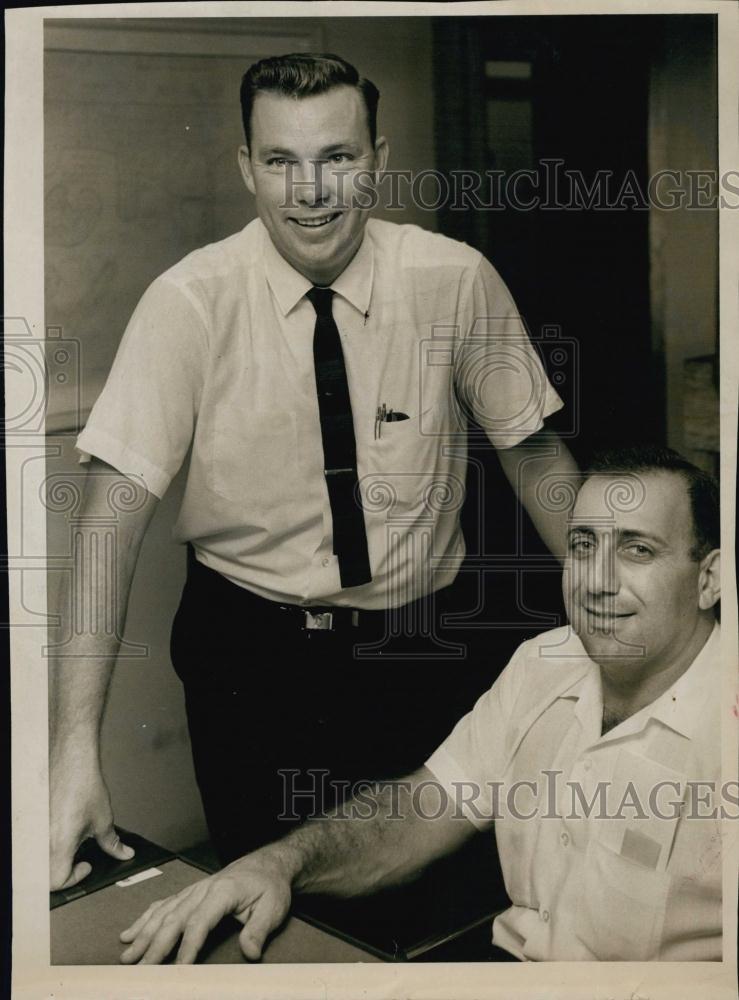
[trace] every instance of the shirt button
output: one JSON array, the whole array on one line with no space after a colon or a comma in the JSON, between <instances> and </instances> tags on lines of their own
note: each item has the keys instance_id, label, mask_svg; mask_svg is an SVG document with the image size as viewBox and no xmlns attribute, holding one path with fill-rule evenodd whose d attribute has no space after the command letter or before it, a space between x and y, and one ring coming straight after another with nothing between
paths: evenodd
<instances>
[{"instance_id":1,"label":"shirt button","mask_svg":"<svg viewBox=\"0 0 739 1000\"><path fill-rule=\"evenodd\" d=\"M548 909L542 909L540 914L541 918L545 923L549 921L550 917L550 913L549 913Z\"/></svg>"},{"instance_id":2,"label":"shirt button","mask_svg":"<svg viewBox=\"0 0 739 1000\"><path fill-rule=\"evenodd\" d=\"M322 561L322 565L325 567L329 566L330 560L329 558L324 558Z\"/></svg>"},{"instance_id":3,"label":"shirt button","mask_svg":"<svg viewBox=\"0 0 739 1000\"><path fill-rule=\"evenodd\" d=\"M565 832L563 832L560 837L562 845L566 847L570 843L570 839L569 835Z\"/></svg>"}]
</instances>

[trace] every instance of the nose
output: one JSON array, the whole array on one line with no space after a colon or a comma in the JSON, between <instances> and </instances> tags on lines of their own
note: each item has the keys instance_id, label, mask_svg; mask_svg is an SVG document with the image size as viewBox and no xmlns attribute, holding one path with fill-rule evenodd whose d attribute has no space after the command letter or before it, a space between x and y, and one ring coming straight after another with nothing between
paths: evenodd
<instances>
[{"instance_id":1,"label":"nose","mask_svg":"<svg viewBox=\"0 0 739 1000\"><path fill-rule=\"evenodd\" d=\"M588 592L593 595L613 595L617 593L620 587L619 571L615 547L608 538L604 538L596 547L595 551L587 563L586 578Z\"/></svg>"},{"instance_id":2,"label":"nose","mask_svg":"<svg viewBox=\"0 0 739 1000\"><path fill-rule=\"evenodd\" d=\"M325 171L326 165L325 161L307 160L302 162L293 169L293 197L298 204L308 207L321 206L326 196L326 180Z\"/></svg>"}]
</instances>

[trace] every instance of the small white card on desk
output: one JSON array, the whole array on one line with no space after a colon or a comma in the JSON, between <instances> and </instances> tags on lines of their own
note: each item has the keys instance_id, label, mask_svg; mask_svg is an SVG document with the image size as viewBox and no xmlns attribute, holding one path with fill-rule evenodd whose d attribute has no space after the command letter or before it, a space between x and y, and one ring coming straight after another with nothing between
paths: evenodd
<instances>
[{"instance_id":1,"label":"small white card on desk","mask_svg":"<svg viewBox=\"0 0 739 1000\"><path fill-rule=\"evenodd\" d=\"M137 873L122 880L116 882L116 885L123 887L127 887L162 874L161 870L155 868L151 868Z\"/></svg>"}]
</instances>

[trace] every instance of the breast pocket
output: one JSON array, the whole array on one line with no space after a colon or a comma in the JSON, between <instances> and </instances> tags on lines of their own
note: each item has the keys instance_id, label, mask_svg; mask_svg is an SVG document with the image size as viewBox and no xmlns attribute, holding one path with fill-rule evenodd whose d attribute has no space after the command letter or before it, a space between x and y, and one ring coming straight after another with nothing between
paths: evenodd
<instances>
[{"instance_id":1,"label":"breast pocket","mask_svg":"<svg viewBox=\"0 0 739 1000\"><path fill-rule=\"evenodd\" d=\"M664 920L670 877L666 872L650 870L616 853L597 839L592 839L588 845L584 862L584 874L575 922L575 933L599 961L643 961L657 959Z\"/></svg>"},{"instance_id":2,"label":"breast pocket","mask_svg":"<svg viewBox=\"0 0 739 1000\"><path fill-rule=\"evenodd\" d=\"M250 508L254 513L275 511L296 498L298 473L297 426L294 413L283 410L255 411L237 422L226 409L216 414L212 429L211 454L211 482L215 492L233 503Z\"/></svg>"},{"instance_id":3,"label":"breast pocket","mask_svg":"<svg viewBox=\"0 0 739 1000\"><path fill-rule=\"evenodd\" d=\"M383 421L378 427L378 436L371 444L366 465L367 471L361 483L365 510L389 521L425 517L432 519L442 512L455 510L464 500L464 484L462 478L450 472L449 461L443 457L444 444L449 442L449 434L445 434L439 408L428 408L420 413L399 421Z\"/></svg>"}]
</instances>

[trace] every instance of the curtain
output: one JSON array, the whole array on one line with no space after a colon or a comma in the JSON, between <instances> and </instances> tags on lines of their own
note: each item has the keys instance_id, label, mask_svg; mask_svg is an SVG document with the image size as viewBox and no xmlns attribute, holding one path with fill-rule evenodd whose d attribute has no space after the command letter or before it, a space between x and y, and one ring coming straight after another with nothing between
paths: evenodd
<instances>
[{"instance_id":1,"label":"curtain","mask_svg":"<svg viewBox=\"0 0 739 1000\"><path fill-rule=\"evenodd\" d=\"M477 17L450 17L433 19L434 130L437 169L446 177L451 195L443 200L438 212L439 229L444 234L467 243L487 254L487 213L455 205L454 192L459 192L459 178L455 181L453 170L484 175L487 163L484 81L484 59Z\"/></svg>"}]
</instances>

